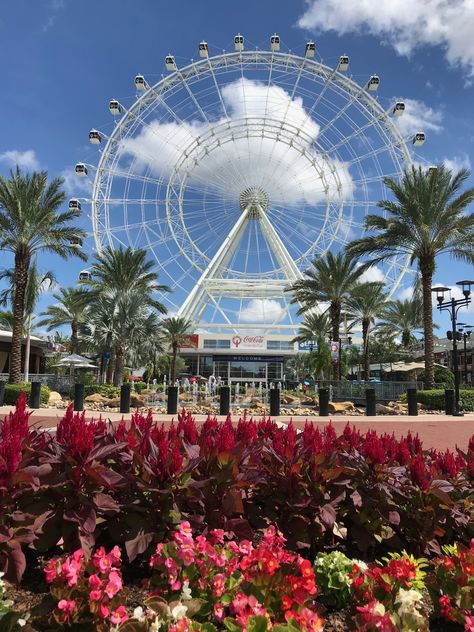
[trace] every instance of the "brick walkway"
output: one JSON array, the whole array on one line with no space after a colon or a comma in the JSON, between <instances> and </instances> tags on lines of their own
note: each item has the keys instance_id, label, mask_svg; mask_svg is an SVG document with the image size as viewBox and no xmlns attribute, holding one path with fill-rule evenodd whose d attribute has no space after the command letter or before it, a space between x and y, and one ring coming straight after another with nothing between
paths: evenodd
<instances>
[{"instance_id":1,"label":"brick walkway","mask_svg":"<svg viewBox=\"0 0 474 632\"><path fill-rule=\"evenodd\" d=\"M399 416L394 415L388 416L366 417L357 416L339 415L326 418L316 417L292 417L293 421L298 428L302 428L307 420L321 428L331 421L337 430L341 432L347 422L364 431L374 429L380 432L394 433L398 438L410 431L419 435L425 447L443 450L447 448L454 449L458 446L462 450L466 450L470 438L474 433L474 413L470 413L462 417L448 417L444 415L421 415L417 417ZM64 413L62 410L52 409L33 410L30 420L31 425L54 429ZM123 418L128 421L131 416L110 412L102 415L104 419L109 419L113 422L118 422ZM168 424L174 417L161 414L153 415L157 421L163 421ZM14 408L10 406L2 406L0 410L0 419ZM287 424L290 420L290 416L281 416L276 419L278 423ZM203 415L195 415L196 421L201 424L207 417ZM87 418L98 418L99 412L87 412ZM239 420L236 415L235 421ZM225 419L218 416L218 419Z\"/></svg>"}]
</instances>

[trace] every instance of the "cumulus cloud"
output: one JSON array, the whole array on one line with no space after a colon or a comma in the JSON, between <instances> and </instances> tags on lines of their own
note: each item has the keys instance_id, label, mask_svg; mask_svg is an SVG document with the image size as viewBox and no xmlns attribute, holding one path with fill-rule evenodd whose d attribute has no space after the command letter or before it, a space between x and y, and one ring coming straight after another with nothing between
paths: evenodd
<instances>
[{"instance_id":1,"label":"cumulus cloud","mask_svg":"<svg viewBox=\"0 0 474 632\"><path fill-rule=\"evenodd\" d=\"M29 171L37 171L41 169L40 163L36 156L34 149L29 149L24 151L14 150L9 150L0 154L0 161L9 167L16 167L17 165L22 169Z\"/></svg>"},{"instance_id":2,"label":"cumulus cloud","mask_svg":"<svg viewBox=\"0 0 474 632\"><path fill-rule=\"evenodd\" d=\"M334 31L341 35L349 33L368 33L389 42L400 55L409 55L422 45L441 46L444 50L447 61L452 65L466 68L470 75L474 75L474 39L472 35L472 26L474 22L474 3L470 0L426 0L415 2L411 0L391 0L387 3L376 0L364 0L350 3L339 0L307 0L307 9L299 19L298 24L301 28L320 31Z\"/></svg>"},{"instance_id":3,"label":"cumulus cloud","mask_svg":"<svg viewBox=\"0 0 474 632\"><path fill-rule=\"evenodd\" d=\"M283 311L282 305L277 301L273 299L261 299L255 298L250 300L246 306L241 311L239 315L239 322L246 323L270 323L280 318Z\"/></svg>"},{"instance_id":4,"label":"cumulus cloud","mask_svg":"<svg viewBox=\"0 0 474 632\"><path fill-rule=\"evenodd\" d=\"M75 169L71 166L64 169L60 174L64 181L63 186L68 195L90 195L92 190L92 181L87 177L80 177L75 173Z\"/></svg>"},{"instance_id":5,"label":"cumulus cloud","mask_svg":"<svg viewBox=\"0 0 474 632\"><path fill-rule=\"evenodd\" d=\"M440 110L436 110L422 101L414 99L407 98L395 100L402 100L405 104L405 111L401 116L395 117L395 121L402 135L410 135L419 131L439 133L442 129L442 124L443 114Z\"/></svg>"},{"instance_id":6,"label":"cumulus cloud","mask_svg":"<svg viewBox=\"0 0 474 632\"><path fill-rule=\"evenodd\" d=\"M292 98L284 89L243 78L222 87L222 97L235 135L233 141L220 144L194 162L200 138L228 122L224 118L211 122L195 120L183 122L161 122L156 120L143 127L137 137L123 140L122 147L124 153L133 156L135 163L133 169L143 170L148 166L156 176L167 177L181 157L185 148L195 146L181 167L181 173L189 173L191 180L221 187L230 198L237 199L242 191L249 187L260 187L266 191L271 201L284 204L315 203L325 199L326 193L331 199L338 196L338 182L333 172L337 172L345 197L353 197L352 180L348 169L344 163L324 157L313 149L313 144L319 133L319 126L306 112L301 98ZM299 144L299 149L269 136L269 128L273 127L273 134L283 124L300 133L295 138ZM244 126L245 134L243 138L238 137L238 125ZM315 174L313 163L317 166L320 177ZM262 138L263 125L267 131Z\"/></svg>"},{"instance_id":7,"label":"cumulus cloud","mask_svg":"<svg viewBox=\"0 0 474 632\"><path fill-rule=\"evenodd\" d=\"M471 169L471 164L469 156L467 154L463 154L459 156L454 156L450 158L443 158L443 164L454 173L456 173L460 170L464 168Z\"/></svg>"},{"instance_id":8,"label":"cumulus cloud","mask_svg":"<svg viewBox=\"0 0 474 632\"><path fill-rule=\"evenodd\" d=\"M382 270L378 266L374 265L369 268L361 275L360 280L361 283L374 282L385 282L385 276Z\"/></svg>"}]
</instances>

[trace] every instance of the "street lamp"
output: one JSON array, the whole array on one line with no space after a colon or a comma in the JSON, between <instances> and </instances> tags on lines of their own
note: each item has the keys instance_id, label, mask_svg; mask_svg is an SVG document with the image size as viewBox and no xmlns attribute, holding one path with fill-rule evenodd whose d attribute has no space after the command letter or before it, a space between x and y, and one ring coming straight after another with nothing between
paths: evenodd
<instances>
[{"instance_id":1,"label":"street lamp","mask_svg":"<svg viewBox=\"0 0 474 632\"><path fill-rule=\"evenodd\" d=\"M463 416L461 410L459 392L459 376L457 346L458 333L456 329L457 323L456 323L458 311L463 307L467 307L471 301L471 286L474 285L474 281L463 280L456 283L462 288L463 298L459 299L451 298L444 301L444 296L446 292L450 292L450 288L440 286L432 288L432 292L436 292L437 306L439 312L446 311L450 314L452 325L452 334L453 356L455 391L454 416Z\"/></svg>"},{"instance_id":2,"label":"street lamp","mask_svg":"<svg viewBox=\"0 0 474 632\"><path fill-rule=\"evenodd\" d=\"M471 330L473 326L462 323L457 323L459 331L462 335L464 346L464 383L466 386L468 382L467 375L468 375L467 368L467 340L469 340L471 335Z\"/></svg>"}]
</instances>

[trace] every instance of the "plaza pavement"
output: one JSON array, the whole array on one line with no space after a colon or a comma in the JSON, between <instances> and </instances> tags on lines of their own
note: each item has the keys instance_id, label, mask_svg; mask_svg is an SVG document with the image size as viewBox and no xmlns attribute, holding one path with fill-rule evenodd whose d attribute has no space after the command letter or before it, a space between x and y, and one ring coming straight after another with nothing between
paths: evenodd
<instances>
[{"instance_id":1,"label":"plaza pavement","mask_svg":"<svg viewBox=\"0 0 474 632\"><path fill-rule=\"evenodd\" d=\"M404 415L395 415L370 417L362 416L351 416L346 414L336 415L325 418L317 416L294 416L282 415L274 419L280 424L288 424L291 419L297 428L301 428L308 421L321 428L331 421L337 432L342 431L347 422L364 432L371 429L381 432L394 433L397 438L410 432L418 434L423 443L425 448L435 448L441 450L459 448L466 451L470 439L474 434L474 413L468 413L463 417L449 417L444 415L421 414L415 418ZM54 431L58 422L64 414L64 410L42 408L32 411L29 424ZM130 420L131 414L125 415L114 412L102 413L103 419L116 423L123 419ZM158 421L169 424L176 416L155 413L154 418ZM13 410L14 406L2 406L0 410L0 419ZM95 411L86 411L86 419L98 418L101 413ZM205 421L207 415L195 415L196 422L201 423ZM235 415L233 420L238 421L239 416ZM216 416L221 421L226 417ZM260 417L254 416L255 420Z\"/></svg>"}]
</instances>

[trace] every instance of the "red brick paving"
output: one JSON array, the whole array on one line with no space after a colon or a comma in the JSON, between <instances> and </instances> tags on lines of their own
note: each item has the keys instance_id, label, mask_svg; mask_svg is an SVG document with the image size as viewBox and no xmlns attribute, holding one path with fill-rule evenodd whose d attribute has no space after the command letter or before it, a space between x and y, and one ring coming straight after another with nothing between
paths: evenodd
<instances>
[{"instance_id":1,"label":"red brick paving","mask_svg":"<svg viewBox=\"0 0 474 632\"><path fill-rule=\"evenodd\" d=\"M460 448L466 450L469 440L474 434L474 414L470 413L462 417L447 417L443 415L421 415L417 417L399 416L358 417L339 416L331 418L312 417L308 419L318 427L322 427L331 421L339 433L348 422L362 431L373 429L379 432L394 433L398 437L406 434L409 430L419 435L426 448L435 448L440 450ZM65 411L54 409L40 409L32 412L29 424L54 429L58 421L63 415ZM129 419L130 415L122 415L118 413L102 413L104 419L110 419L115 422L123 418ZM171 422L172 416L155 414L157 421ZM306 418L294 417L295 426L299 428L304 426ZM0 419L13 408L5 406L0 408ZM286 415L276 419L280 423L288 423L290 418ZM87 413L87 418L98 418L99 413L91 411ZM196 419L199 424L206 418L202 415L197 415Z\"/></svg>"}]
</instances>

